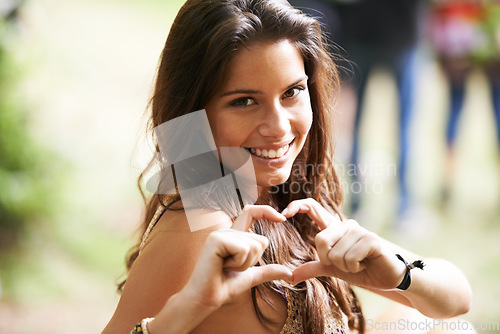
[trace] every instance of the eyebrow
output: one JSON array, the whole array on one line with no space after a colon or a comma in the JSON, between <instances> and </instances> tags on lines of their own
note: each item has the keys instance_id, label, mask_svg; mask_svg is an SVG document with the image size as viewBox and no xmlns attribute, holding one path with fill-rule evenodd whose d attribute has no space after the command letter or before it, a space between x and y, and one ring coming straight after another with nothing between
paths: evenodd
<instances>
[{"instance_id":1,"label":"eyebrow","mask_svg":"<svg viewBox=\"0 0 500 334\"><path fill-rule=\"evenodd\" d=\"M263 92L259 90L251 90L243 89L239 89L237 90L229 91L222 94L221 97L238 94L246 94L250 95L255 94L262 94ZM303 81L308 79L308 77L309 76L305 75L293 83L286 87L286 89L288 89L294 86Z\"/></svg>"}]
</instances>

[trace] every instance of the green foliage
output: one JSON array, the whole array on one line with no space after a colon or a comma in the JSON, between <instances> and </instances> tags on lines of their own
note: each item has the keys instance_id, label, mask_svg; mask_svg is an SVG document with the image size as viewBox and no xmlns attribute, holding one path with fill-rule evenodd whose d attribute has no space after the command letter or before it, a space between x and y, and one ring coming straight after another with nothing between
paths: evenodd
<instances>
[{"instance_id":1,"label":"green foliage","mask_svg":"<svg viewBox=\"0 0 500 334\"><path fill-rule=\"evenodd\" d=\"M478 24L478 27L482 34L483 39L472 55L473 60L480 64L486 64L492 61L497 61L500 57L500 4L496 3L485 3L483 16Z\"/></svg>"},{"instance_id":2,"label":"green foliage","mask_svg":"<svg viewBox=\"0 0 500 334\"><path fill-rule=\"evenodd\" d=\"M50 213L52 195L56 187L52 180L53 169L51 165L54 157L45 149L41 147L29 133L29 114L20 100L16 96L17 81L19 70L13 60L5 43L11 33L5 23L0 23L0 252L10 249L17 245L29 226Z\"/></svg>"}]
</instances>

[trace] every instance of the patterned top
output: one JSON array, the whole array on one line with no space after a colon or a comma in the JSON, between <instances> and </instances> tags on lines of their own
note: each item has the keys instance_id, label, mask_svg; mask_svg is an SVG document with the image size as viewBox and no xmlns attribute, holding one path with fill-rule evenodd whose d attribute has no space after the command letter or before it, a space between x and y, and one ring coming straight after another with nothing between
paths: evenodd
<instances>
[{"instance_id":1,"label":"patterned top","mask_svg":"<svg viewBox=\"0 0 500 334\"><path fill-rule=\"evenodd\" d=\"M301 302L295 298L290 293L288 289L284 289L284 297L286 298L287 306L287 319L284 325L279 334L303 334L303 320ZM348 327L346 325L346 319L340 318L333 314L325 321L324 328L324 334L345 334L349 333Z\"/></svg>"},{"instance_id":2,"label":"patterned top","mask_svg":"<svg viewBox=\"0 0 500 334\"><path fill-rule=\"evenodd\" d=\"M279 334L303 334L303 326L302 303L290 293L288 289L284 289L283 296L287 304L287 319ZM341 318L333 313L325 322L324 329L324 334L345 334L349 333L348 327L346 325L347 322L345 317ZM142 241L140 245L140 252L145 245L150 233L161 217L166 210L166 206L160 205L150 222L142 238Z\"/></svg>"}]
</instances>

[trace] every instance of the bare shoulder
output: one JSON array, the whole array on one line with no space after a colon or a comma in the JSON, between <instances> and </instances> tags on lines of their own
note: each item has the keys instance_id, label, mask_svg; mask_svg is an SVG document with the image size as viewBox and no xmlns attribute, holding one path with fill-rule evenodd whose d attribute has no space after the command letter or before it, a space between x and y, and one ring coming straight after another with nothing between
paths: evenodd
<instances>
[{"instance_id":1,"label":"bare shoulder","mask_svg":"<svg viewBox=\"0 0 500 334\"><path fill-rule=\"evenodd\" d=\"M158 285L155 290L165 291L166 298L178 291L184 286L191 274L206 239L211 231L230 228L232 223L230 219L225 213L216 211L206 211L194 213L198 216L187 216L184 210L176 210L165 212L152 231L148 240L133 266L129 276L129 280L139 276L138 284L143 285L145 276L151 276L152 281ZM193 231L189 222L194 218L203 222L209 227ZM168 282L168 287L161 287L162 282Z\"/></svg>"},{"instance_id":2,"label":"bare shoulder","mask_svg":"<svg viewBox=\"0 0 500 334\"><path fill-rule=\"evenodd\" d=\"M143 318L153 316L159 312L166 302L172 295L181 290L189 278L195 265L205 241L209 234L215 230L230 228L232 223L231 219L223 212L211 211L197 212L197 218L203 221L207 228L194 231L190 228L187 216L184 210L170 210L165 212L151 232L147 241L133 265L130 272L116 311L108 326L113 329L109 333L127 332L138 322Z\"/></svg>"},{"instance_id":3,"label":"bare shoulder","mask_svg":"<svg viewBox=\"0 0 500 334\"><path fill-rule=\"evenodd\" d=\"M232 224L231 218L225 213L221 211L207 210L190 210L187 212L181 209L179 210L167 210L162 216L153 230L157 232L184 233L189 233L190 236L196 236L199 234L206 234L214 230L228 228L230 228ZM159 233L153 233L152 236L157 235Z\"/></svg>"}]
</instances>

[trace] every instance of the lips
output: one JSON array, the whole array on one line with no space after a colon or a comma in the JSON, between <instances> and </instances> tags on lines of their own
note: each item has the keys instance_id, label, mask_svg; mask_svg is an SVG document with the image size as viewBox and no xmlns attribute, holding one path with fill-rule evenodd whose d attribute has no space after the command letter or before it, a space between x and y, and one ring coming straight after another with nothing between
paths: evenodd
<instances>
[{"instance_id":1,"label":"lips","mask_svg":"<svg viewBox=\"0 0 500 334\"><path fill-rule=\"evenodd\" d=\"M287 153L293 141L287 144L282 146L278 148L246 148L252 155L265 159L276 159L280 158Z\"/></svg>"}]
</instances>

